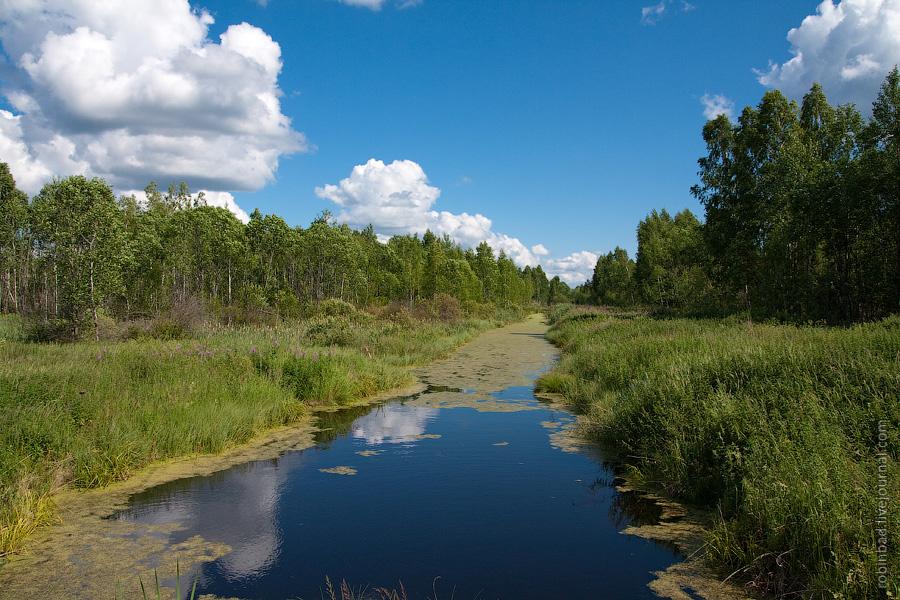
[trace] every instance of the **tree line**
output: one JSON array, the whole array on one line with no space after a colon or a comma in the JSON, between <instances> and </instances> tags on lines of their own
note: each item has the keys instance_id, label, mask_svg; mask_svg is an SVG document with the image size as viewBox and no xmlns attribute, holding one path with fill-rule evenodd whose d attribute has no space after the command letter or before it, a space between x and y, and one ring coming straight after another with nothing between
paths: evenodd
<instances>
[{"instance_id":1,"label":"tree line","mask_svg":"<svg viewBox=\"0 0 900 600\"><path fill-rule=\"evenodd\" d=\"M73 176L50 182L31 200L17 188L7 165L0 162L0 312L19 313L61 338L96 337L102 318L125 320L155 318L191 304L231 322L252 319L255 314L287 319L303 316L331 297L362 307L398 302L410 306L433 298L451 299L457 310L470 311L486 305L508 307L531 303L549 304L571 290L557 277L549 280L541 267L519 269L502 251L497 256L485 241L474 249L464 249L450 238L433 234L393 236L385 244L378 240L371 226L360 231L334 222L325 210L306 228L288 226L281 217L253 212L246 226L226 209L207 205L202 193L193 195L184 183L170 186L165 194L152 182L146 189L146 203L131 196L116 197L104 180Z\"/></svg>"},{"instance_id":2,"label":"tree line","mask_svg":"<svg viewBox=\"0 0 900 600\"><path fill-rule=\"evenodd\" d=\"M745 108L735 124L725 114L708 121L702 131L708 154L699 159L699 183L691 189L706 211L703 223L687 209L673 216L666 211L654 211L637 226L638 249L635 261L621 247L598 259L591 279L574 291L580 301L619 306L646 304L696 312L743 310L756 314L842 323L875 319L900 311L900 77L896 66L884 79L868 120L851 104L831 107L820 85L814 84L799 106L777 90L767 92L757 106Z\"/></svg>"}]
</instances>

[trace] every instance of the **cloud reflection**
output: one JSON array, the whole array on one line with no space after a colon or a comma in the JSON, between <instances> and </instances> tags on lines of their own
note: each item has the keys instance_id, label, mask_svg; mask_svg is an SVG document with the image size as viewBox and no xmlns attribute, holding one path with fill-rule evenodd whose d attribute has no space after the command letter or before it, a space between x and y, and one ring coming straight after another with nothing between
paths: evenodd
<instances>
[{"instance_id":1,"label":"cloud reflection","mask_svg":"<svg viewBox=\"0 0 900 600\"><path fill-rule=\"evenodd\" d=\"M417 441L418 437L424 434L427 424L436 418L439 409L424 408L399 404L391 404L369 414L357 420L354 424L351 434L354 439L364 439L368 445L395 444L409 444Z\"/></svg>"}]
</instances>

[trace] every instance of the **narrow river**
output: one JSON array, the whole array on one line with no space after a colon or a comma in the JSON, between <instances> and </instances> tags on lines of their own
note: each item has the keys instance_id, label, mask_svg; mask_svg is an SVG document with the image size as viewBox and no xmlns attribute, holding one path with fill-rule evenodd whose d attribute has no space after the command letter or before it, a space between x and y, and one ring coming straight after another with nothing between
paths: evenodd
<instances>
[{"instance_id":1,"label":"narrow river","mask_svg":"<svg viewBox=\"0 0 900 600\"><path fill-rule=\"evenodd\" d=\"M417 371L424 390L365 407L321 415L312 443L288 445L274 455L147 487L102 510L72 509L79 518L103 522L89 535L75 530L64 550L66 597L96 598L97 587L81 578L117 572L114 544L120 544L122 561L144 571L158 566L164 584L173 585L172 555L180 554L182 599L197 575L197 595L247 599L322 599L326 578L355 587L405 588L409 598L542 600L560 598L656 598L647 586L653 574L681 560L674 548L620 532L625 528L658 519L660 509L637 495L616 491L611 467L598 449L581 444L571 433L576 417L567 409L532 393L533 380L552 365L557 353L542 337L547 327L533 319L485 334L444 360ZM113 582L103 592L112 598Z\"/></svg>"}]
</instances>

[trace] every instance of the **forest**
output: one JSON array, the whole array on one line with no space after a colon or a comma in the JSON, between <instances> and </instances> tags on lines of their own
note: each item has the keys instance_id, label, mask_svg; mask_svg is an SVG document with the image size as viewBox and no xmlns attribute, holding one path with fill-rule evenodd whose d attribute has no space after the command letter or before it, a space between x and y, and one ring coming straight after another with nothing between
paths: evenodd
<instances>
[{"instance_id":1,"label":"forest","mask_svg":"<svg viewBox=\"0 0 900 600\"><path fill-rule=\"evenodd\" d=\"M672 216L665 210L652 212L637 226L638 250L634 261L620 247L599 258L591 280L575 290L579 302L623 307L646 305L695 314L719 314L741 310L760 317L841 324L877 319L900 311L900 77L896 66L884 80L867 121L854 105L830 106L820 85L814 85L799 106L777 90L766 93L757 106L745 108L735 124L722 114L702 128L708 154L699 160L699 183L691 189L706 211L703 223L687 209Z\"/></svg>"},{"instance_id":2,"label":"forest","mask_svg":"<svg viewBox=\"0 0 900 600\"><path fill-rule=\"evenodd\" d=\"M360 307L402 303L412 309L425 300L443 299L445 309L470 313L485 306L505 308L532 302L547 304L571 291L557 276L550 281L540 267L520 269L501 251L498 257L487 243L465 250L449 238L432 234L395 236L384 243L379 242L371 226L360 232L334 222L324 210L308 228L289 227L281 217L253 212L246 226L226 209L206 205L202 192L192 195L185 184L173 185L163 194L153 182L146 189L147 203L139 203L133 195L116 198L104 180L73 176L48 183L31 201L18 189L6 163L0 163L0 310L26 316L30 338L37 340L76 340L88 336L98 340L111 319L178 333L198 318L216 317L228 325L262 323L308 316L325 300L333 297Z\"/></svg>"}]
</instances>

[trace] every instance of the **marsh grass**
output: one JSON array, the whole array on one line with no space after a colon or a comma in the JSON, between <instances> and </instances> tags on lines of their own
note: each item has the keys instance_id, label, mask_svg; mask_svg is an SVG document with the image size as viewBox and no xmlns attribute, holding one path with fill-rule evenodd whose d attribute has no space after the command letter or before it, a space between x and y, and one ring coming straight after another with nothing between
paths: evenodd
<instances>
[{"instance_id":1,"label":"marsh grass","mask_svg":"<svg viewBox=\"0 0 900 600\"><path fill-rule=\"evenodd\" d=\"M138 469L154 461L199 453L217 453L249 441L266 430L302 419L312 406L338 406L410 383L409 366L429 363L502 321L495 319L462 319L454 321L395 321L355 310L348 316L327 315L281 326L231 328L211 325L193 339L167 340L148 338L108 343L40 344L23 341L20 321L4 316L0 323L0 559L19 550L30 532L54 520L53 494L64 487L92 488L127 479Z\"/></svg>"},{"instance_id":2,"label":"marsh grass","mask_svg":"<svg viewBox=\"0 0 900 600\"><path fill-rule=\"evenodd\" d=\"M585 432L631 456L631 469L642 478L687 501L715 507L720 517L706 544L708 555L729 576L760 590L785 597L834 598L874 598L900 594L900 468L897 461L900 444L900 317L843 329L759 324L753 325L740 318L721 320L654 319L639 317L626 320L571 309L558 320L551 335L565 351L556 373L546 377L566 381L565 394L591 417ZM886 553L878 554L877 526L887 531ZM890 498L886 516L878 497Z\"/></svg>"},{"instance_id":3,"label":"marsh grass","mask_svg":"<svg viewBox=\"0 0 900 600\"><path fill-rule=\"evenodd\" d=\"M390 589L382 587L374 587L370 593L367 586L353 587L343 580L340 585L336 588L327 575L325 587L321 592L322 600L408 600L408 596L402 581L399 582L399 588ZM436 577L433 582L432 588L434 596L428 600L438 600L438 595L436 589L436 582L441 577ZM455 597L455 593L451 595L451 600Z\"/></svg>"}]
</instances>

